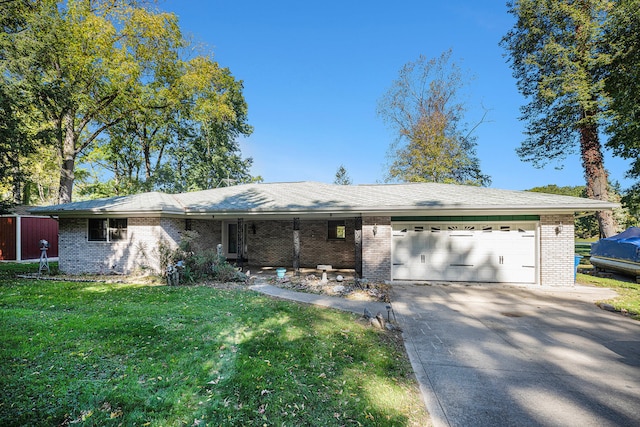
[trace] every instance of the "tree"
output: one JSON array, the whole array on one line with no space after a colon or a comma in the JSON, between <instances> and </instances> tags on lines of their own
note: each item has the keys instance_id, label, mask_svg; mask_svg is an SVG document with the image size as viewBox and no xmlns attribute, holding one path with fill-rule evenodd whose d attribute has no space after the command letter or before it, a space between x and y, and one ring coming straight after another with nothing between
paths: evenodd
<instances>
[{"instance_id":1,"label":"tree","mask_svg":"<svg viewBox=\"0 0 640 427\"><path fill-rule=\"evenodd\" d=\"M579 215L574 219L575 235L577 238L586 239L599 235L599 227L596 218L592 215ZM550 185L542 186L532 188L525 191L562 195L577 197L585 197L586 193L586 186L566 186L560 187L554 184Z\"/></svg>"},{"instance_id":2,"label":"tree","mask_svg":"<svg viewBox=\"0 0 640 427\"><path fill-rule=\"evenodd\" d=\"M242 94L242 82L234 79L228 69L221 67L208 56L198 56L186 61L180 55L187 46L173 14L154 12L142 6L143 0L44 0L40 2L20 0L30 6L17 15L22 29L7 34L0 41L2 56L6 58L7 74L13 86L31 95L49 128L61 161L58 202L71 201L75 179L83 175L93 181L81 180L80 194L88 196L91 191L101 195L126 194L160 188L198 188L231 175L237 180L248 179L251 159L241 159L235 137L251 134L252 129L247 123L247 106ZM104 169L113 177L108 182L101 182ZM82 170L81 162L87 162L92 169L89 173ZM177 179L174 184L166 179Z\"/></svg>"},{"instance_id":3,"label":"tree","mask_svg":"<svg viewBox=\"0 0 640 427\"><path fill-rule=\"evenodd\" d=\"M378 103L378 114L398 135L390 150L391 163L388 172L387 181L397 180L411 182L437 182L480 185L490 185L490 177L481 173L478 159L475 152L476 143L472 133L481 122L472 127L469 132L463 124L465 105L458 99L460 90L463 86L463 76L457 65L451 61L451 51L449 50L436 59L429 59L421 55L417 61L406 63L400 71L398 78Z\"/></svg>"},{"instance_id":4,"label":"tree","mask_svg":"<svg viewBox=\"0 0 640 427\"><path fill-rule=\"evenodd\" d=\"M76 157L91 146L104 131L118 123L136 109L141 82L152 80L164 65L175 59L175 53L182 40L177 24L177 19L173 14L155 13L137 6L135 1L119 0L71 0L65 1L44 0L31 3L31 11L23 15L25 25L22 31L4 34L1 53L5 59L7 72L14 85L33 95L37 107L51 126L61 161L59 196L59 203L72 201Z\"/></svg>"},{"instance_id":5,"label":"tree","mask_svg":"<svg viewBox=\"0 0 640 427\"><path fill-rule=\"evenodd\" d=\"M344 185L351 185L352 181L345 167L341 164L337 170L335 176L334 182L335 184Z\"/></svg>"},{"instance_id":6,"label":"tree","mask_svg":"<svg viewBox=\"0 0 640 427\"><path fill-rule=\"evenodd\" d=\"M554 160L560 162L579 148L586 180L586 191L589 198L609 201L607 173L605 169L599 133L606 118L607 100L602 73L603 67L610 63L611 57L604 49L603 37L607 14L613 5L613 0L517 0L508 3L509 10L518 20L501 42L510 55L511 66L520 91L530 102L522 108L522 119L527 122L526 139L518 150L519 156L525 161L530 161L537 167L542 167ZM615 233L615 221L610 211L604 211L596 213L601 233L606 237Z\"/></svg>"},{"instance_id":7,"label":"tree","mask_svg":"<svg viewBox=\"0 0 640 427\"><path fill-rule=\"evenodd\" d=\"M27 178L27 169L29 165L22 162L26 157L35 152L38 135L35 131L34 122L39 118L30 106L29 100L16 91L12 91L10 86L5 83L4 76L0 75L0 189L4 189L0 193L0 198L11 204L25 202L24 189Z\"/></svg>"},{"instance_id":8,"label":"tree","mask_svg":"<svg viewBox=\"0 0 640 427\"><path fill-rule=\"evenodd\" d=\"M223 179L235 182L246 182L253 179L250 174L252 159L242 159L237 138L252 133L252 127L247 124L247 105L242 94L243 87L242 82L235 79L227 68L221 67L210 58L199 56L188 61L176 60L172 65L171 78L142 87L147 108L136 111L108 130L109 139L85 158L87 164L98 164L114 175L113 184L105 187L103 183L95 182L86 188L90 191L98 190L102 194L110 189L120 194L154 189L172 192L199 190L218 186Z\"/></svg>"},{"instance_id":9,"label":"tree","mask_svg":"<svg viewBox=\"0 0 640 427\"><path fill-rule=\"evenodd\" d=\"M600 236L599 225L596 218L591 213L583 214L577 216L574 221L576 237L586 239ZM575 197L586 197L587 191L586 186L566 186L560 187L554 184L542 186L532 188L526 191L570 196ZM637 224L637 219L633 217L627 207L624 206L619 208L614 209L613 212L617 224L622 225L615 230L616 233L621 232L624 228ZM622 199L621 192L618 184L614 184L609 186L609 193L613 202L619 203Z\"/></svg>"},{"instance_id":10,"label":"tree","mask_svg":"<svg viewBox=\"0 0 640 427\"><path fill-rule=\"evenodd\" d=\"M627 173L628 177L640 180L640 0L621 0L616 2L611 12L605 35L607 51L612 55L612 60L605 70L605 86L610 98L611 120L607 130L611 136L607 144L616 155L631 160L631 167ZM623 201L637 217L640 210L640 181L628 190Z\"/></svg>"},{"instance_id":11,"label":"tree","mask_svg":"<svg viewBox=\"0 0 640 427\"><path fill-rule=\"evenodd\" d=\"M630 220L627 226L640 226L640 184L636 184L627 190L622 198L622 203L628 208L629 212Z\"/></svg>"}]
</instances>

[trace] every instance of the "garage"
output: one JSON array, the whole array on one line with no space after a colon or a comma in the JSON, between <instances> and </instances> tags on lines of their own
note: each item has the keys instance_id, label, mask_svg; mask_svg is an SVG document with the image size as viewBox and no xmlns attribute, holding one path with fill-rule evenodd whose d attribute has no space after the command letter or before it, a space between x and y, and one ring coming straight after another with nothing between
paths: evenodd
<instances>
[{"instance_id":1,"label":"garage","mask_svg":"<svg viewBox=\"0 0 640 427\"><path fill-rule=\"evenodd\" d=\"M392 280L408 280L482 282L536 283L538 267L537 258L537 221L446 221L392 221Z\"/></svg>"}]
</instances>

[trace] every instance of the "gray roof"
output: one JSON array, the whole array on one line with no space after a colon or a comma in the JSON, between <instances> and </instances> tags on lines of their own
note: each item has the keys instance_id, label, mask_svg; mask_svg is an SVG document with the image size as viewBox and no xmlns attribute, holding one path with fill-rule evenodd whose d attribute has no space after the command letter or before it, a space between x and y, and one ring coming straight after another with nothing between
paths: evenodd
<instances>
[{"instance_id":1,"label":"gray roof","mask_svg":"<svg viewBox=\"0 0 640 427\"><path fill-rule=\"evenodd\" d=\"M141 216L188 216L211 215L222 216L283 215L343 215L356 216L360 214L373 215L479 215L561 213L568 213L611 209L618 206L614 203L574 197L540 193L448 184L424 183L359 185L348 186L313 182L293 182L289 183L254 183L172 195L156 192L86 201L36 208L30 210L35 214L66 216L85 216L91 214Z\"/></svg>"}]
</instances>

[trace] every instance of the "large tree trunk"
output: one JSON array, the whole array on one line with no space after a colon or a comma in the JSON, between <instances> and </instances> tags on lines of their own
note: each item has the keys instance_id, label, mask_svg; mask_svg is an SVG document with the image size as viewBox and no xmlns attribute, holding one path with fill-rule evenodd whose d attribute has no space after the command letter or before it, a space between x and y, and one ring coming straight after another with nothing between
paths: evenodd
<instances>
[{"instance_id":1,"label":"large tree trunk","mask_svg":"<svg viewBox=\"0 0 640 427\"><path fill-rule=\"evenodd\" d=\"M67 113L64 118L64 134L60 143L61 166L60 173L60 180L58 200L59 204L71 202L74 182L75 177L74 172L76 154L76 135L74 129L74 118L71 113Z\"/></svg>"},{"instance_id":2,"label":"large tree trunk","mask_svg":"<svg viewBox=\"0 0 640 427\"><path fill-rule=\"evenodd\" d=\"M608 179L606 170L604 164L601 145L599 139L596 124L583 126L580 130L580 140L582 161L585 174L587 196L592 199L599 200L608 201ZM608 237L615 234L615 221L611 211L598 211L596 215L599 225L601 237Z\"/></svg>"}]
</instances>

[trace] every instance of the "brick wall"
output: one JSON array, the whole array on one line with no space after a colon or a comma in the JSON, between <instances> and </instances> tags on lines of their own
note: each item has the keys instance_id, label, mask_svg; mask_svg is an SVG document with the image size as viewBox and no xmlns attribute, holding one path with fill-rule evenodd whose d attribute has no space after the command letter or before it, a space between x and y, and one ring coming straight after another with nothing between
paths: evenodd
<instances>
[{"instance_id":1,"label":"brick wall","mask_svg":"<svg viewBox=\"0 0 640 427\"><path fill-rule=\"evenodd\" d=\"M254 221L248 222L246 241L248 252L249 264L259 266L283 266L288 267L292 266L293 260L293 220L289 221ZM253 226L255 224L256 234L253 234Z\"/></svg>"},{"instance_id":2,"label":"brick wall","mask_svg":"<svg viewBox=\"0 0 640 427\"><path fill-rule=\"evenodd\" d=\"M130 273L140 269L160 272L158 257L158 242L162 240L172 247L176 247L185 228L184 219L158 218L128 218L128 241L116 242L96 242L87 240L87 219L69 219L61 218L59 222L60 231L59 248L59 267L62 272L75 274L88 273L107 273L111 272ZM547 286L571 286L574 282L574 228L572 215L542 215L540 221L540 284ZM354 219L346 219L346 240L328 240L327 220L300 220L300 255L301 267L314 267L318 264L329 264L337 268L355 268L354 235ZM289 267L293 265L293 220L261 221L244 221L247 226L246 243L250 265L260 266L284 266ZM387 281L391 279L391 226L389 217L364 217L362 228L362 270L364 279ZM222 241L222 221L193 219L190 228L198 234L197 250L215 250L215 246ZM556 229L562 222L562 231L557 234ZM376 226L376 236L372 233Z\"/></svg>"},{"instance_id":3,"label":"brick wall","mask_svg":"<svg viewBox=\"0 0 640 427\"><path fill-rule=\"evenodd\" d=\"M111 272L130 273L138 269L147 269L159 273L158 242L162 240L173 248L177 246L186 227L185 219L151 218L129 218L127 226L127 241L113 242L96 242L87 240L87 219L64 219L60 219L60 252L59 265L62 272L75 274L90 273L107 273ZM349 218L345 221L346 231L346 240L328 240L327 220L300 220L301 251L300 255L301 267L314 267L319 264L329 264L337 268L354 268L355 259L354 246L354 220ZM258 266L285 266L289 267L293 265L293 220L265 221L245 221L247 231L245 241L250 264ZM192 219L191 228L196 238L192 244L195 251L215 250L217 244L222 242L222 221L216 220ZM256 233L252 234L254 224Z\"/></svg>"},{"instance_id":4,"label":"brick wall","mask_svg":"<svg viewBox=\"0 0 640 427\"><path fill-rule=\"evenodd\" d=\"M354 244L354 219L345 219L346 235L345 240L328 240L328 220L300 220L300 267L314 267L319 264L328 264L336 268L354 268L355 259ZM249 264L259 266L282 266L289 267L293 265L294 250L293 239L293 220L265 221L254 221L246 220L247 228L246 242L248 250ZM253 234L253 225L255 225L255 234Z\"/></svg>"},{"instance_id":5,"label":"brick wall","mask_svg":"<svg viewBox=\"0 0 640 427\"><path fill-rule=\"evenodd\" d=\"M222 221L205 219L193 219L190 221L191 225L191 231L195 233L195 238L193 244L193 249L196 251L216 251L217 244L222 243Z\"/></svg>"},{"instance_id":6,"label":"brick wall","mask_svg":"<svg viewBox=\"0 0 640 427\"><path fill-rule=\"evenodd\" d=\"M392 234L391 221L390 217L363 217L362 236L362 249L363 277L370 280L387 281L391 280L391 238ZM373 233L374 227L376 228L376 234Z\"/></svg>"},{"instance_id":7,"label":"brick wall","mask_svg":"<svg viewBox=\"0 0 640 427\"><path fill-rule=\"evenodd\" d=\"M61 272L72 274L95 273L105 274L114 272L121 273L129 273L142 269L160 273L160 267L158 257L158 242L164 240L170 247L176 247L181 233L184 228L184 220L163 218L128 218L127 227L127 241L110 242L88 241L88 219L71 219L61 218L59 222L60 237L59 242L59 267Z\"/></svg>"},{"instance_id":8,"label":"brick wall","mask_svg":"<svg viewBox=\"0 0 640 427\"><path fill-rule=\"evenodd\" d=\"M574 242L574 222L573 215L544 215L540 217L540 284L546 286L570 286L574 284L574 255L575 251ZM562 230L558 233L556 229L562 223Z\"/></svg>"}]
</instances>

